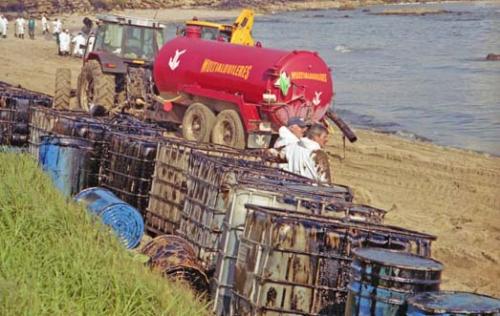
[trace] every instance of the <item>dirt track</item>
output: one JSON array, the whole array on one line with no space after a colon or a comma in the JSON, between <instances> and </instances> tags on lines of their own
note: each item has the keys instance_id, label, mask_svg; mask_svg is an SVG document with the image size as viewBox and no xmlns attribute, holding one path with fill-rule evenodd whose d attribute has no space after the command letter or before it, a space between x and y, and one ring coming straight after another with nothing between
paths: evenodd
<instances>
[{"instance_id":1,"label":"dirt track","mask_svg":"<svg viewBox=\"0 0 500 316\"><path fill-rule=\"evenodd\" d=\"M359 141L355 145L348 144L345 160L341 161L332 154L342 155L341 139L338 133L332 139L330 148L332 169L336 182L348 185L354 188L357 202L366 203L390 210L387 219L388 223L437 235L438 239L433 248L433 256L445 264L443 289L475 291L500 297L500 158L469 152L441 147L426 143L404 140L397 137L366 131L358 130ZM79 59L57 57L55 42L43 39L39 35L35 41L13 39L11 22L10 37L6 40L0 39L0 53L3 58L0 68L0 80L15 84L20 84L27 88L51 94L53 90L55 69L62 66L73 69L73 84L81 64ZM173 18L182 19L180 10L170 10ZM72 17L73 24L80 21L81 17ZM193 12L183 13L189 17Z\"/></svg>"}]
</instances>

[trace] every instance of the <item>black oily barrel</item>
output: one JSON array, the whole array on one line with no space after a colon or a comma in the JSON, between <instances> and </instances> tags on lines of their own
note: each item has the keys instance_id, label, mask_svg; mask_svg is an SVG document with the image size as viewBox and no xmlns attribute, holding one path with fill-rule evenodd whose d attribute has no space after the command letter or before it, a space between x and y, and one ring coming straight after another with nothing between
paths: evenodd
<instances>
[{"instance_id":1,"label":"black oily barrel","mask_svg":"<svg viewBox=\"0 0 500 316\"><path fill-rule=\"evenodd\" d=\"M143 215L147 207L149 199L149 192L151 188L152 178L154 170L156 153L159 139L151 136L139 136L118 132L113 132L107 137L106 151L100 172L99 184L115 193L121 199L138 209Z\"/></svg>"},{"instance_id":2,"label":"black oily barrel","mask_svg":"<svg viewBox=\"0 0 500 316\"><path fill-rule=\"evenodd\" d=\"M412 254L391 250L375 248L359 248L354 251L354 257L351 267L351 280L348 287L349 293L346 305L346 316L359 316L363 315L380 316L396 316L405 315L406 309L405 302L407 297L415 293L439 290L441 274L443 267L441 263L432 259Z\"/></svg>"},{"instance_id":3,"label":"black oily barrel","mask_svg":"<svg viewBox=\"0 0 500 316\"><path fill-rule=\"evenodd\" d=\"M0 107L0 145L4 145L20 147L27 146L28 142L29 128L28 124L29 120L29 99L18 98L14 97L7 98L4 98L2 103L5 107Z\"/></svg>"},{"instance_id":4,"label":"black oily barrel","mask_svg":"<svg viewBox=\"0 0 500 316\"><path fill-rule=\"evenodd\" d=\"M437 315L442 316L450 316L473 315L480 316L487 315L496 316L500 315L500 300L495 298L474 293L445 291L440 292L427 292L415 295L407 299L408 310L406 315L411 316Z\"/></svg>"}]
</instances>

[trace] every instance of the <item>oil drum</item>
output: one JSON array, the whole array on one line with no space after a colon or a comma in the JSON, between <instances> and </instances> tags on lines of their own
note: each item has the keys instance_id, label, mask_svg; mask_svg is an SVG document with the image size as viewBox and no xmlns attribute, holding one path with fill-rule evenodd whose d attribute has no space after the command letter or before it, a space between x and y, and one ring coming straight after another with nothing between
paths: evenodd
<instances>
[{"instance_id":1,"label":"oil drum","mask_svg":"<svg viewBox=\"0 0 500 316\"><path fill-rule=\"evenodd\" d=\"M362 315L381 316L396 316L405 315L405 301L407 297L415 293L439 290L442 269L443 265L439 262L432 259L398 251L375 248L359 248L354 251L354 259L351 265L351 280L348 287L349 291L346 307L346 316L358 316Z\"/></svg>"},{"instance_id":2,"label":"oil drum","mask_svg":"<svg viewBox=\"0 0 500 316\"><path fill-rule=\"evenodd\" d=\"M408 306L408 310L406 315L411 316L436 315L445 316L474 315L478 316L489 315L500 315L500 300L487 296L473 293L461 292L441 291L443 292L428 292L417 294L407 299Z\"/></svg>"},{"instance_id":3,"label":"oil drum","mask_svg":"<svg viewBox=\"0 0 500 316\"><path fill-rule=\"evenodd\" d=\"M89 172L88 167L90 159L90 145L88 141L69 137L51 136L42 136L39 151L39 162L45 172L49 174L57 188L67 196L71 196L77 193L86 187Z\"/></svg>"},{"instance_id":4,"label":"oil drum","mask_svg":"<svg viewBox=\"0 0 500 316\"><path fill-rule=\"evenodd\" d=\"M94 187L83 190L74 197L75 200L84 204L90 213L100 217L105 225L110 226L122 242L128 249L135 248L141 241L144 231L144 222L139 212L135 208L121 200L110 191L106 189L98 187Z\"/></svg>"}]
</instances>

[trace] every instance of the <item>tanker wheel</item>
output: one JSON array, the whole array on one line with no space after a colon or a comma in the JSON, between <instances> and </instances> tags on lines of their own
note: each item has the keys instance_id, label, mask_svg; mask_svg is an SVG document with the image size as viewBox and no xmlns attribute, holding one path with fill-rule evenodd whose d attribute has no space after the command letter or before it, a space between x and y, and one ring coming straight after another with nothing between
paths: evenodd
<instances>
[{"instance_id":1,"label":"tanker wheel","mask_svg":"<svg viewBox=\"0 0 500 316\"><path fill-rule=\"evenodd\" d=\"M188 140L196 141L201 142L210 142L210 137L211 131L215 121L215 114L206 106L200 103L192 103L188 108L183 118L182 123L182 133L184 138Z\"/></svg>"},{"instance_id":2,"label":"tanker wheel","mask_svg":"<svg viewBox=\"0 0 500 316\"><path fill-rule=\"evenodd\" d=\"M59 109L66 109L70 108L71 84L71 70L67 68L59 68L56 70L55 81L55 87L53 103L53 107Z\"/></svg>"},{"instance_id":3,"label":"tanker wheel","mask_svg":"<svg viewBox=\"0 0 500 316\"><path fill-rule=\"evenodd\" d=\"M237 111L233 110L224 110L217 115L216 121L212 131L212 142L216 144L226 145L227 146L240 149L244 149L246 146L245 137L245 133L243 125L239 115Z\"/></svg>"},{"instance_id":4,"label":"tanker wheel","mask_svg":"<svg viewBox=\"0 0 500 316\"><path fill-rule=\"evenodd\" d=\"M83 110L90 111L91 105L98 105L103 107L108 111L112 109L114 105L115 91L115 77L112 75L104 74L98 61L94 60L89 60L82 68L82 72L80 76L79 86L77 88L77 94L79 107Z\"/></svg>"}]
</instances>

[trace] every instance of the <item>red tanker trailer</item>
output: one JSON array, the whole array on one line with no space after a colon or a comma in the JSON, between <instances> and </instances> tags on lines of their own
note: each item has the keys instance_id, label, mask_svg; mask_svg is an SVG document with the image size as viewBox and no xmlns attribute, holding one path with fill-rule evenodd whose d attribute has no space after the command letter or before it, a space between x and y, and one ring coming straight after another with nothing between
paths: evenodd
<instances>
[{"instance_id":1,"label":"red tanker trailer","mask_svg":"<svg viewBox=\"0 0 500 316\"><path fill-rule=\"evenodd\" d=\"M268 146L273 132L286 123L289 117L299 116L308 121L318 121L323 118L330 105L334 93L330 70L323 60L315 52L303 51L295 51L291 52L264 48L258 46L252 47L199 39L196 30L190 30L187 37L178 37L166 43L156 57L153 68L153 76L158 100L162 101L164 107L155 114L165 120L181 123L184 137L191 140L206 141L237 147L263 148Z\"/></svg>"}]
</instances>

